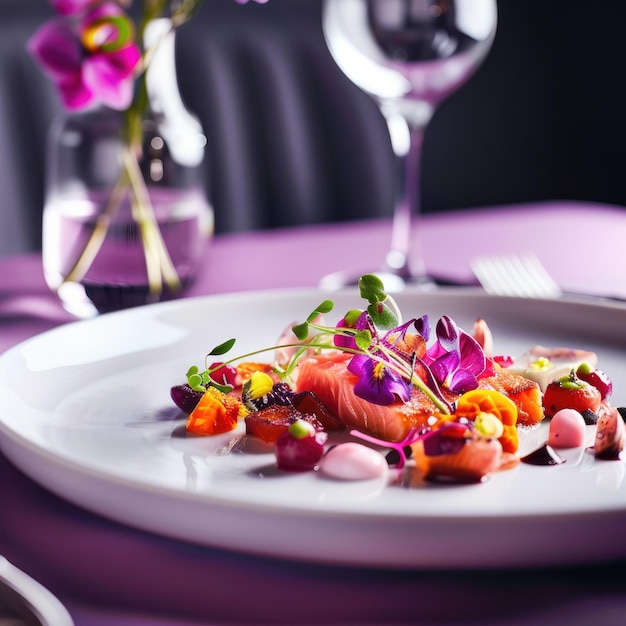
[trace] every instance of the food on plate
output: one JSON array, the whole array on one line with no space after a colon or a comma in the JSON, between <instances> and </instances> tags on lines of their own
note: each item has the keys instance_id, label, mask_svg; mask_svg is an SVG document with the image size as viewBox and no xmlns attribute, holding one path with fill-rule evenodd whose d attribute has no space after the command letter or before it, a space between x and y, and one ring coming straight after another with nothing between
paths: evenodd
<instances>
[{"instance_id":1,"label":"food on plate","mask_svg":"<svg viewBox=\"0 0 626 626\"><path fill-rule=\"evenodd\" d=\"M346 442L331 447L323 456L320 463L320 472L329 477L339 480L354 481L375 479L385 475L388 470L388 464L385 458L372 448L356 442Z\"/></svg>"},{"instance_id":2,"label":"food on plate","mask_svg":"<svg viewBox=\"0 0 626 626\"><path fill-rule=\"evenodd\" d=\"M324 430L323 426L313 414L300 412L292 406L280 405L277 404L268 406L248 414L245 418L246 432L248 435L256 437L267 443L272 443L276 442L280 435L290 427L295 422L299 420L309 423L315 430L320 431Z\"/></svg>"},{"instance_id":3,"label":"food on plate","mask_svg":"<svg viewBox=\"0 0 626 626\"><path fill-rule=\"evenodd\" d=\"M452 480L456 482L479 482L486 476L499 469L503 460L503 448L498 438L482 436L477 429L472 427L470 422L446 422L438 428L428 432L411 445L416 466L426 480Z\"/></svg>"},{"instance_id":4,"label":"food on plate","mask_svg":"<svg viewBox=\"0 0 626 626\"><path fill-rule=\"evenodd\" d=\"M611 460L616 460L626 444L626 426L621 412L616 407L612 407L600 416L596 426L596 435L593 450L596 458Z\"/></svg>"},{"instance_id":5,"label":"food on plate","mask_svg":"<svg viewBox=\"0 0 626 626\"><path fill-rule=\"evenodd\" d=\"M491 376L487 376L479 380L479 388L491 388L497 390L511 400L516 406L518 410L517 424L524 426L534 426L543 420L544 416L542 405L542 397L540 387L534 381L496 365L496 372Z\"/></svg>"},{"instance_id":6,"label":"food on plate","mask_svg":"<svg viewBox=\"0 0 626 626\"><path fill-rule=\"evenodd\" d=\"M548 444L554 448L568 448L581 447L585 444L586 423L581 413L573 408L563 408L556 412L550 421L548 439Z\"/></svg>"},{"instance_id":7,"label":"food on plate","mask_svg":"<svg viewBox=\"0 0 626 626\"><path fill-rule=\"evenodd\" d=\"M556 413L562 409L569 408L574 409L581 413L588 410L598 414L602 400L600 391L592 385L579 378L573 369L570 373L554 380L547 385L543 398L543 404L545 416L549 418L553 417Z\"/></svg>"},{"instance_id":8,"label":"food on plate","mask_svg":"<svg viewBox=\"0 0 626 626\"><path fill-rule=\"evenodd\" d=\"M328 436L325 431L317 429L309 422L298 418L277 438L275 449L278 468L291 471L309 471L317 467L324 454Z\"/></svg>"},{"instance_id":9,"label":"food on plate","mask_svg":"<svg viewBox=\"0 0 626 626\"><path fill-rule=\"evenodd\" d=\"M354 428L388 441L401 441L412 428L427 428L428 418L437 410L431 399L419 390L413 388L407 401L397 401L386 405L376 404L356 395L355 388L360 378L349 370L349 364L352 358L350 354L336 351L329 354L324 353L306 358L298 367L297 390L309 390L338 418L345 428Z\"/></svg>"},{"instance_id":10,"label":"food on plate","mask_svg":"<svg viewBox=\"0 0 626 626\"><path fill-rule=\"evenodd\" d=\"M213 387L209 387L187 418L186 428L189 433L201 435L215 435L231 431L236 428L241 404L240 400L236 397L225 393Z\"/></svg>"},{"instance_id":11,"label":"food on plate","mask_svg":"<svg viewBox=\"0 0 626 626\"><path fill-rule=\"evenodd\" d=\"M228 432L244 421L246 437L255 437L274 447L277 468L290 471L318 471L320 475L343 480L364 480L380 477L392 466L400 472L416 472L426 480L478 483L494 473L514 466L520 462L554 466L564 461L554 448L583 447L588 428L596 428L595 456L599 459L618 458L626 441L626 428L620 412L608 403L613 389L611 379L597 367L597 354L577 349L536 346L524 354L518 364L512 356L495 354L495 341L484 318L476 321L471 335L443 314L432 328L427 314L404 321L395 301L384 292L381 280L368 274L358 284L367 305L347 311L335 325L324 321L335 305L329 300L320 303L302 323L294 323L280 338L277 345L223 361L214 361L201 372L195 365L187 373L187 383L171 387L172 400L188 414L187 431L197 434L216 434ZM535 428L545 419L552 420L545 444L522 459L518 458L519 430ZM236 341L232 338L209 351L206 362L229 353ZM245 360L267 351L274 351L274 362Z\"/></svg>"},{"instance_id":12,"label":"food on plate","mask_svg":"<svg viewBox=\"0 0 626 626\"><path fill-rule=\"evenodd\" d=\"M522 355L509 367L510 371L536 382L543 393L549 383L557 378L568 375L571 370L575 370L585 362L590 369L596 368L598 358L595 353L583 350L564 347L551 348L540 345L536 345Z\"/></svg>"},{"instance_id":13,"label":"food on plate","mask_svg":"<svg viewBox=\"0 0 626 626\"><path fill-rule=\"evenodd\" d=\"M467 392L458 399L455 414L457 421L464 418L474 423L475 429L483 438L497 438L505 452L516 452L518 448L518 441L517 422L518 410L514 402L501 392L492 389L478 388ZM442 422L446 421L448 417L443 417Z\"/></svg>"},{"instance_id":14,"label":"food on plate","mask_svg":"<svg viewBox=\"0 0 626 626\"><path fill-rule=\"evenodd\" d=\"M594 367L588 362L583 362L575 369L576 376L598 389L601 395L602 401L607 400L611 396L613 388L612 382L604 372Z\"/></svg>"}]
</instances>

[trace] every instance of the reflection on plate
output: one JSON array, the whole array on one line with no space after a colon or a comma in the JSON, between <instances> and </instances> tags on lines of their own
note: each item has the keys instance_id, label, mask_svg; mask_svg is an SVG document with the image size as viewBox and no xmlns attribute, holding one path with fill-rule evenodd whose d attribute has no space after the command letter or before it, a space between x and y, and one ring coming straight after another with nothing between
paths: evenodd
<instances>
[{"instance_id":1,"label":"reflection on plate","mask_svg":"<svg viewBox=\"0 0 626 626\"><path fill-rule=\"evenodd\" d=\"M280 557L336 563L398 567L483 567L558 564L626 556L626 544L614 539L616 528L626 522L625 464L621 461L597 461L582 449L568 453L568 463L552 468L523 466L495 475L483 485L460 486L424 484L407 474L390 485L380 480L353 483L333 482L314 473L290 474L275 471L271 450L237 432L213 438L186 437L183 418L169 400L169 386L180 383L189 364L202 365L205 352L230 337L238 337L237 353L272 344L286 325L304 318L326 296L316 291L227 295L161 304L109 315L61 327L32 339L0 356L0 440L5 454L28 475L62 497L105 516L139 528L194 543ZM626 309L618 305L495 298L476 293L451 290L425 294L410 291L396 297L405 315L450 315L467 330L478 316L486 318L494 333L497 353L518 354L537 343L597 350L602 368L613 377L616 404L626 404ZM355 293L334 293L337 316L361 303ZM546 434L541 429L522 435L524 449L537 448Z\"/></svg>"}]
</instances>

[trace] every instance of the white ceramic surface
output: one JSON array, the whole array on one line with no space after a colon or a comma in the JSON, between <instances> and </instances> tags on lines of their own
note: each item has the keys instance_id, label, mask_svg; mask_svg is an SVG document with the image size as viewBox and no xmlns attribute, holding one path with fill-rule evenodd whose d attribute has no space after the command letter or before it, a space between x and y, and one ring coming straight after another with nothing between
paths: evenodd
<instances>
[{"instance_id":1,"label":"white ceramic surface","mask_svg":"<svg viewBox=\"0 0 626 626\"><path fill-rule=\"evenodd\" d=\"M0 625L7 626L18 626L22 624L39 624L43 626L73 626L74 622L67 610L51 592L24 572L16 567L0 554Z\"/></svg>"},{"instance_id":2,"label":"white ceramic surface","mask_svg":"<svg viewBox=\"0 0 626 626\"><path fill-rule=\"evenodd\" d=\"M386 479L353 483L330 481L315 473L291 474L275 471L271 450L237 432L213 438L185 436L184 419L169 399L169 387L182 382L189 364L202 365L206 351L232 336L239 338L233 354L272 344L286 325L302 319L329 294L306 291L239 294L186 300L135 309L63 326L22 343L0 357L0 442L3 452L24 472L55 493L94 512L138 528L198 544L279 557L363 566L448 568L522 566L586 562L626 556L626 544L618 538L626 519L625 462L596 460L584 450L568 451L566 464L552 468L523 465L495 475L484 484L464 486L426 484L406 474L398 483L392 471ZM614 403L626 406L626 307L615 304L494 298L475 291L444 290L432 293L407 292L396 297L406 316L449 314L468 331L477 317L485 317L494 332L497 352L519 354L537 343L596 350L602 367L615 381ZM337 293L329 322L362 303L355 293ZM522 434L522 450L531 451L544 441L544 430Z\"/></svg>"}]
</instances>

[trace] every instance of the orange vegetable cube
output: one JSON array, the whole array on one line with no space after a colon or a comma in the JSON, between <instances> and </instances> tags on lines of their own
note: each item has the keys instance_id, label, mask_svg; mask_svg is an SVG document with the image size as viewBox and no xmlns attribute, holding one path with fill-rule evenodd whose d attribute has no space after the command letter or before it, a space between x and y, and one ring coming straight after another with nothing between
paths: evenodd
<instances>
[{"instance_id":1,"label":"orange vegetable cube","mask_svg":"<svg viewBox=\"0 0 626 626\"><path fill-rule=\"evenodd\" d=\"M203 395L193 411L188 417L185 429L190 433L202 435L215 435L231 431L237 426L240 402L236 397L225 394L211 386Z\"/></svg>"}]
</instances>

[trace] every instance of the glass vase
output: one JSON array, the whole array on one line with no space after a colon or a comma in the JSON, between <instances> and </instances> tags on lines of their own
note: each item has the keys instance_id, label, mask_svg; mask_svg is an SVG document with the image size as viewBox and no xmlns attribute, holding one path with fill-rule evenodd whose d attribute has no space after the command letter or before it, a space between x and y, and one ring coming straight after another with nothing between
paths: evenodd
<instances>
[{"instance_id":1,"label":"glass vase","mask_svg":"<svg viewBox=\"0 0 626 626\"><path fill-rule=\"evenodd\" d=\"M46 191L42 236L44 276L50 288L56 291L67 310L80 317L156 302L181 296L194 280L213 229L213 212L207 198L202 166L206 141L199 123L183 105L178 89L174 59L174 34L167 19L159 19L149 24L145 33L147 45L158 42L145 75L145 103L139 115L103 108L65 115L52 125L48 142Z\"/></svg>"}]
</instances>

